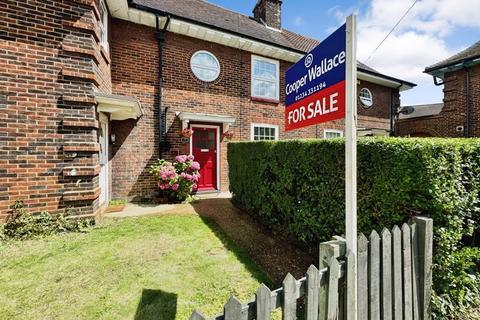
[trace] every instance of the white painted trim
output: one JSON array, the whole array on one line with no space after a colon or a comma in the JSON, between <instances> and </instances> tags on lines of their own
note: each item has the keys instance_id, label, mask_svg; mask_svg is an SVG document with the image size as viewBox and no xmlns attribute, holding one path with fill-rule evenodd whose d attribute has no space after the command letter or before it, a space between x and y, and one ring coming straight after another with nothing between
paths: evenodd
<instances>
[{"instance_id":1,"label":"white painted trim","mask_svg":"<svg viewBox=\"0 0 480 320\"><path fill-rule=\"evenodd\" d=\"M129 97L124 97L111 95L96 94L95 98L97 105L97 111L100 112L110 113L110 119L115 120L136 119L143 115L143 111L140 103L137 99L133 99Z\"/></svg>"},{"instance_id":2,"label":"white painted trim","mask_svg":"<svg viewBox=\"0 0 480 320\"><path fill-rule=\"evenodd\" d=\"M176 115L182 122L182 130L187 128L190 121L206 122L211 123L218 123L216 124L222 123L224 131L228 131L231 124L235 123L236 119L235 117L229 116L210 114L199 113L181 112L177 112Z\"/></svg>"},{"instance_id":3,"label":"white painted trim","mask_svg":"<svg viewBox=\"0 0 480 320\"><path fill-rule=\"evenodd\" d=\"M260 41L256 41L249 38L240 36L214 29L177 19L171 18L170 23L167 29L168 31L207 41L216 43L246 51L256 54L268 56L285 61L296 62L302 58L303 54L293 51L264 43ZM112 17L129 21L138 24L146 25L155 28L156 26L156 18L153 13L129 7L126 0L106 0ZM166 17L160 17L160 25L164 26L166 21Z\"/></svg>"},{"instance_id":4,"label":"white painted trim","mask_svg":"<svg viewBox=\"0 0 480 320\"><path fill-rule=\"evenodd\" d=\"M105 191L101 188L100 192L104 194L106 200L102 203L99 203L100 206L104 204L108 204L110 197L110 188L111 190L110 181L110 161L109 156L110 134L110 125L108 117L103 113L99 111L99 125L105 124L106 132L104 132L106 143L105 147L106 149L106 162L102 167L105 172L106 176L106 182ZM99 179L99 187L101 187L100 184L100 176Z\"/></svg>"},{"instance_id":5,"label":"white painted trim","mask_svg":"<svg viewBox=\"0 0 480 320\"><path fill-rule=\"evenodd\" d=\"M272 59L261 56L253 55L252 53L251 58L251 97L264 99L268 99L279 100L280 92L280 73L279 60ZM253 82L254 84L254 70L253 65L255 60L260 61L269 62L267 63L275 64L276 68L276 72L277 76L276 81L276 88L275 97L255 96L254 93Z\"/></svg>"},{"instance_id":6,"label":"white painted trim","mask_svg":"<svg viewBox=\"0 0 480 320\"><path fill-rule=\"evenodd\" d=\"M215 128L216 130L216 151L217 149L216 156L216 167L217 165L216 174L217 181L216 186L216 190L219 191L221 190L220 179L220 173L221 173L220 169L221 165L220 160L221 162L220 152L221 154L220 145L220 126L218 125L214 125L194 124L189 124L192 129L196 127L201 128ZM193 156L193 137L192 136L189 140L189 145L190 147L189 151Z\"/></svg>"},{"instance_id":7,"label":"white painted trim","mask_svg":"<svg viewBox=\"0 0 480 320\"><path fill-rule=\"evenodd\" d=\"M324 133L323 135L324 139L327 139L327 133L339 133L341 138L342 137L344 136L344 132L342 130L332 129L323 129Z\"/></svg>"},{"instance_id":8,"label":"white painted trim","mask_svg":"<svg viewBox=\"0 0 480 320\"><path fill-rule=\"evenodd\" d=\"M109 49L109 44L108 39L109 27L108 23L109 23L108 15L109 13L105 0L100 1L100 3L102 11L101 24L100 22L101 28L100 32L101 36L100 43L108 53Z\"/></svg>"},{"instance_id":9,"label":"white painted trim","mask_svg":"<svg viewBox=\"0 0 480 320\"><path fill-rule=\"evenodd\" d=\"M280 126L276 125L261 123L251 123L250 128L250 139L251 141L255 141L254 138L254 129L255 127L274 128L275 130L275 141L279 140L279 127Z\"/></svg>"},{"instance_id":10,"label":"white painted trim","mask_svg":"<svg viewBox=\"0 0 480 320\"><path fill-rule=\"evenodd\" d=\"M397 81L390 80L377 76L362 72L363 71L358 71L357 74L358 79L361 80L366 81L377 84L392 88L399 88L399 91L403 91L407 90L412 89L412 87ZM400 88L398 87L401 86Z\"/></svg>"}]
</instances>

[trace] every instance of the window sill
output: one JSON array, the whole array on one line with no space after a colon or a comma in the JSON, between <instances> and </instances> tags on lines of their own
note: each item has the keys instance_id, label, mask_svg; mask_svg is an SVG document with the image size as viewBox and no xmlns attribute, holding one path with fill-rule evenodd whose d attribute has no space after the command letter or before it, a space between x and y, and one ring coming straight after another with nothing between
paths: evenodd
<instances>
[{"instance_id":1,"label":"window sill","mask_svg":"<svg viewBox=\"0 0 480 320\"><path fill-rule=\"evenodd\" d=\"M277 99L271 99L267 98L253 97L252 95L251 100L251 101L262 102L273 104L277 104L277 105L281 102Z\"/></svg>"},{"instance_id":2,"label":"window sill","mask_svg":"<svg viewBox=\"0 0 480 320\"><path fill-rule=\"evenodd\" d=\"M100 52L102 56L107 64L110 64L111 60L109 56L109 54L108 50L104 44L101 44L100 47Z\"/></svg>"}]
</instances>

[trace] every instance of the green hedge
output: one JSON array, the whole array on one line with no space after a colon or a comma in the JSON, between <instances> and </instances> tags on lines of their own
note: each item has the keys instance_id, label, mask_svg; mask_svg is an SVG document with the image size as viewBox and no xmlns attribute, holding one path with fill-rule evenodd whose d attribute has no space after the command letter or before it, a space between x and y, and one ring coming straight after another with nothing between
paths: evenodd
<instances>
[{"instance_id":1,"label":"green hedge","mask_svg":"<svg viewBox=\"0 0 480 320\"><path fill-rule=\"evenodd\" d=\"M365 138L358 141L358 230L367 234L373 229L380 230L406 221L413 215L429 216L434 219L434 264L435 304L438 314L448 313L453 301L455 308L478 304L471 292L480 284L478 268L480 258L459 249L465 247L475 247L473 233L479 231L480 141L471 139L375 139ZM330 239L332 235L344 234L344 142L340 139L330 140L298 140L271 142L247 142L229 143L228 151L230 187L234 201L256 216L267 225L283 227L300 240L310 245ZM464 272L460 281L459 268ZM456 289L450 286L453 282L457 283ZM476 272L477 278L470 277Z\"/></svg>"}]
</instances>

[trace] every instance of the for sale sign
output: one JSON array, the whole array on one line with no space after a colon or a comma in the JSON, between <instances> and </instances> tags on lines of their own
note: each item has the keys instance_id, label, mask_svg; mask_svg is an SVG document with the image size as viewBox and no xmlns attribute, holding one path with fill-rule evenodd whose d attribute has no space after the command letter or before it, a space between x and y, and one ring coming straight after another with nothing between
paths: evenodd
<instances>
[{"instance_id":1,"label":"for sale sign","mask_svg":"<svg viewBox=\"0 0 480 320\"><path fill-rule=\"evenodd\" d=\"M307 126L344 118L345 114L346 60L346 25L345 24L333 33L297 63L287 70L286 75L286 85L285 89L286 95L285 130L291 130Z\"/></svg>"}]
</instances>

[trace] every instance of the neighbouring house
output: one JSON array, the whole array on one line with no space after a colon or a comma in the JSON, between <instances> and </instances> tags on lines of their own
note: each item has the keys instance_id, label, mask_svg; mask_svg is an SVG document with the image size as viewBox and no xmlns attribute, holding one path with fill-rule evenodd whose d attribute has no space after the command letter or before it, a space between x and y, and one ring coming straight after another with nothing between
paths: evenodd
<instances>
[{"instance_id":1,"label":"neighbouring house","mask_svg":"<svg viewBox=\"0 0 480 320\"><path fill-rule=\"evenodd\" d=\"M480 41L468 48L438 63L426 68L424 72L432 76L436 85L443 85L444 98L443 103L417 106L413 106L413 113L406 115L400 114L396 127L395 133L400 136L435 137L480 137Z\"/></svg>"},{"instance_id":2,"label":"neighbouring house","mask_svg":"<svg viewBox=\"0 0 480 320\"><path fill-rule=\"evenodd\" d=\"M34 0L4 0L1 5L2 13L0 63L2 67L0 94L1 123L0 140L0 216L6 217L14 200L22 200L30 211L48 210L53 213L72 208L80 215L88 216L100 213L111 198L150 198L156 191L156 183L148 172L151 164L159 158L173 159L177 154L192 153L202 165L200 191L228 190L228 169L226 155L228 141L268 140L298 138L329 138L343 135L343 120L289 132L284 132L284 72L319 42L281 28L281 0L258 0L252 18L200 0L60 0L53 2ZM358 67L359 114L358 121L359 135L389 135L394 113L400 104L398 92L412 88L414 84L381 73L359 62ZM191 138L182 137L182 130L189 128L195 130Z\"/></svg>"}]
</instances>

